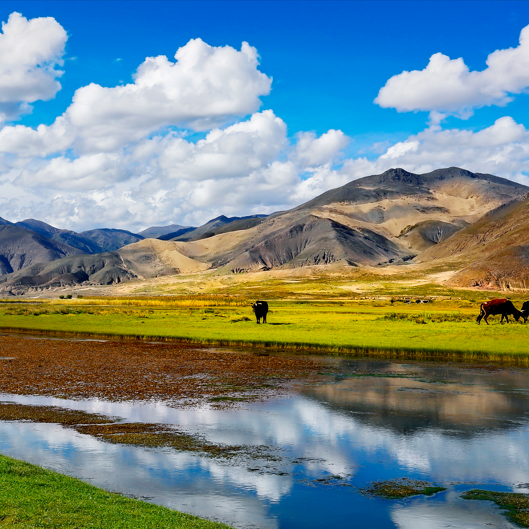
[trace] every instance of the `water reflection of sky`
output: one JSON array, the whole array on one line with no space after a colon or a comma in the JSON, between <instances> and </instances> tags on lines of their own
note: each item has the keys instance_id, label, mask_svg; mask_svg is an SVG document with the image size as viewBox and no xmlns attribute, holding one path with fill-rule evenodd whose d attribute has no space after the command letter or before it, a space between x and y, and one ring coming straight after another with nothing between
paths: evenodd
<instances>
[{"instance_id":1,"label":"water reflection of sky","mask_svg":"<svg viewBox=\"0 0 529 529\"><path fill-rule=\"evenodd\" d=\"M512 527L487 503L460 500L459 492L479 484L499 490L528 491L515 485L529 482L529 422L529 374L503 371L494 373L422 365L343 361L342 375L354 374L358 369L412 373L414 378L360 378L335 375L291 398L236 410L200 409L173 409L160 404L137 405L96 401L81 402L37 397L5 396L1 399L34 404L45 403L122 417L130 421L170 423L205 436L212 442L232 444L273 445L284 449L285 460L271 468L252 469L255 465L246 461L232 463L166 450L150 450L108 444L56 425L0 422L0 452L69 474L103 487L139 497L180 510L220 520L239 527L288 528L325 527L331 525L412 528L468 528ZM407 477L431 480L449 484L449 490L430 498L415 498L397 502L365 497L351 487L321 484L312 480L339 474L344 482L358 488L374 480Z\"/></svg>"}]
</instances>

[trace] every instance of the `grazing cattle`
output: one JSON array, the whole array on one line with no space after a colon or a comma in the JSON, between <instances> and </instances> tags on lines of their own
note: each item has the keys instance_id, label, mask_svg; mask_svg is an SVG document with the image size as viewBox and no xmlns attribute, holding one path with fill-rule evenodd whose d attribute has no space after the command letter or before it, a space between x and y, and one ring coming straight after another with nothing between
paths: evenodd
<instances>
[{"instance_id":1,"label":"grazing cattle","mask_svg":"<svg viewBox=\"0 0 529 529\"><path fill-rule=\"evenodd\" d=\"M508 323L509 322L508 315L512 315L517 322L522 315L524 314L516 309L511 301L506 299L495 299L481 304L480 308L480 313L476 320L479 325L482 318L488 324L487 318L492 315L501 315L501 319L500 321L502 324L504 317Z\"/></svg>"},{"instance_id":2,"label":"grazing cattle","mask_svg":"<svg viewBox=\"0 0 529 529\"><path fill-rule=\"evenodd\" d=\"M522 306L521 313L522 318L523 316L524 323L526 323L528 318L529 318L529 301L525 301Z\"/></svg>"},{"instance_id":3,"label":"grazing cattle","mask_svg":"<svg viewBox=\"0 0 529 529\"><path fill-rule=\"evenodd\" d=\"M257 324L260 324L260 320L263 319L263 323L267 323L266 318L268 310L268 305L266 301L262 301L258 300L252 306L252 308L256 316L257 322Z\"/></svg>"}]
</instances>

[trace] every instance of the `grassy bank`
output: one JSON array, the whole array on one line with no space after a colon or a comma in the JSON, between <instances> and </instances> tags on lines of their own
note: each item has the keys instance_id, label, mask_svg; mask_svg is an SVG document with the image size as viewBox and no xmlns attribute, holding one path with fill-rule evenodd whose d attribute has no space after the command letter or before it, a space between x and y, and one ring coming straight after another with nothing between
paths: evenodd
<instances>
[{"instance_id":1,"label":"grassy bank","mask_svg":"<svg viewBox=\"0 0 529 529\"><path fill-rule=\"evenodd\" d=\"M197 517L181 513L105 491L72 478L20 461L0 455L0 527L11 528L106 528L110 529L123 528L150 528L221 529L229 526L204 520Z\"/></svg>"},{"instance_id":2,"label":"grassy bank","mask_svg":"<svg viewBox=\"0 0 529 529\"><path fill-rule=\"evenodd\" d=\"M345 303L317 302L272 302L267 325L256 325L250 307L229 305L205 307L163 306L119 306L114 299L107 306L102 299L95 305L73 303L58 305L13 306L3 305L0 309L0 327L4 329L34 331L71 335L175 340L231 346L256 345L294 350L310 350L333 353L350 353L385 356L416 357L437 357L449 359L508 361L524 365L529 363L527 344L529 325L516 324L500 325L498 318L491 320L491 325L476 325L475 320L478 310L475 303L464 301L441 301L419 306L377 301L366 301Z\"/></svg>"}]
</instances>

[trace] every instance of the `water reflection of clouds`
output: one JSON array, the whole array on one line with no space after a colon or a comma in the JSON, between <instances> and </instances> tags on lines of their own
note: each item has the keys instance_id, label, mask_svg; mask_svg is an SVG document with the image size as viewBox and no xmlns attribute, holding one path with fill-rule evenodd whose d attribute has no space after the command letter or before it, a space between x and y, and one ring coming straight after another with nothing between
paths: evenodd
<instances>
[{"instance_id":1,"label":"water reflection of clouds","mask_svg":"<svg viewBox=\"0 0 529 529\"><path fill-rule=\"evenodd\" d=\"M434 474L438 479L498 481L507 484L518 482L529 482L529 453L526 448L529 437L528 429L521 427L481 434L471 439L445 433L438 429L421 429L410 435L404 435L392 429L369 425L365 419L359 420L356 414L347 413L312 399L298 396L283 401L236 410L196 410L168 408L160 404L133 406L128 403L111 403L62 401L61 404L91 411L123 416L128 420L158 421L176 424L202 433L210 440L215 442L277 445L292 449L288 452L292 457L319 458L324 459L304 464L307 470L314 473L329 472L334 474L351 475L360 464L382 458L405 471L427 475ZM267 487L268 478L249 472L243 467L219 465L212 467L212 460L202 460L208 469L215 468L215 475L245 488L253 488L261 496L276 502L278 491L284 495L289 489L288 480L278 478L271 487ZM98 442L92 438L75 434L78 438L83 437L83 450ZM45 441L52 447L54 440L62 443L60 429ZM180 461L187 466L198 460L194 455ZM71 434L63 431L68 438L72 444ZM17 397L17 401L27 400Z\"/></svg>"},{"instance_id":2,"label":"water reflection of clouds","mask_svg":"<svg viewBox=\"0 0 529 529\"><path fill-rule=\"evenodd\" d=\"M179 510L226 521L241 527L257 526L272 529L277 527L276 521L268 516L266 501L278 501L291 488L291 480L281 476L252 474L243 469L222 464L216 461L197 457L184 453L150 451L104 443L56 425L39 425L27 423L0 423L0 452L21 459L82 479L95 485L137 497L146 497L157 503ZM256 492L257 496L240 493L241 489Z\"/></svg>"},{"instance_id":3,"label":"water reflection of clouds","mask_svg":"<svg viewBox=\"0 0 529 529\"><path fill-rule=\"evenodd\" d=\"M288 399L231 410L169 408L159 403L132 404L97 401L71 401L39 397L1 397L23 403L55 405L122 417L129 421L169 423L203 435L210 441L230 444L275 445L284 448L287 458L315 458L301 463L284 462L277 465L289 475L250 472L246 466L188 454L168 451L152 451L104 443L93 438L56 425L39 425L24 423L0 423L0 451L89 481L97 485L139 496L153 497L155 502L177 509L223 520L240 527L256 526L273 529L281 524L270 514L270 506L281 502L294 494L302 494L293 473L303 467L304 477L317 477L327 474L354 475L353 484L363 486L366 480L405 476L426 478L444 482L453 481L512 484L529 482L529 428L525 425L519 402L514 402L509 427L476 430L473 436L435 426L403 430L388 423L387 427L379 419L385 417L384 402L390 402L392 420L398 412L394 398L374 399L372 390L367 396L369 403L378 402L378 415L351 407L351 402L362 401L362 394L348 395L347 406L337 392L320 388L318 397L298 395ZM392 523L402 529L419 526L413 520L421 519L420 528L437 529L440 519L454 520L454 527L484 527L489 519L482 513L489 511L476 503L459 501L455 496L449 500L412 501L395 507L391 512ZM441 409L452 417L463 417L473 413L472 408L458 414L453 396L449 394L450 406L436 407L433 402L414 404L414 411ZM495 395L488 404L479 404L479 413L487 414L492 410L510 411L504 406L512 399ZM471 420L472 425L493 423L488 416ZM478 400L465 398L462 402L469 405ZM383 467L384 478L373 473ZM446 517L453 504L454 510L451 519Z\"/></svg>"},{"instance_id":4,"label":"water reflection of clouds","mask_svg":"<svg viewBox=\"0 0 529 529\"><path fill-rule=\"evenodd\" d=\"M493 527L497 529L513 529L517 527L510 523L500 514L498 509L482 502L469 501L460 499L458 493L450 491L440 500L435 500L419 498L413 499L407 504L396 505L391 511L390 516L398 529L444 529L448 528L459 529L482 529L486 527Z\"/></svg>"}]
</instances>

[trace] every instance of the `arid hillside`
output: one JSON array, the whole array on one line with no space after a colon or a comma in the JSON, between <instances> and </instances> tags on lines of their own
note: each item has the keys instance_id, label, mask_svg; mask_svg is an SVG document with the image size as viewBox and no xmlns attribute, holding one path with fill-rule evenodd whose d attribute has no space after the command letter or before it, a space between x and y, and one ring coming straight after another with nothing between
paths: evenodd
<instances>
[{"instance_id":1,"label":"arid hillside","mask_svg":"<svg viewBox=\"0 0 529 529\"><path fill-rule=\"evenodd\" d=\"M458 168L448 168L421 175L413 174L401 169L391 169L382 174L359 179L323 194L291 210L270 215L238 218L219 217L198 228L181 233L171 240L145 239L106 253L69 257L46 264L37 264L3 277L0 288L3 292L17 294L33 288L39 289L84 284L111 284L136 279L144 280L165 275L198 273L213 269L222 274L293 269L326 265L337 267L379 267L417 262L435 262L460 258L464 266L478 262L484 255L480 248L486 243L491 246L487 256L493 259L494 252L507 251L509 243L500 241L495 247L493 241L511 232L515 224L522 231L523 222L517 224L518 210L527 198L529 187L491 175L477 174ZM98 230L98 235L124 235L133 235L121 230ZM461 271L453 280L462 284L470 282ZM481 274L476 277L477 285L491 282ZM521 254L517 253L510 261L514 271ZM168 239L172 234L164 234L159 238Z\"/></svg>"},{"instance_id":2,"label":"arid hillside","mask_svg":"<svg viewBox=\"0 0 529 529\"><path fill-rule=\"evenodd\" d=\"M529 191L528 187L490 175L475 174L458 168L449 168L422 175L411 174L401 169L391 169L382 174L360 179L328 192L292 210L272 215L256 226L246 230L223 234L222 239L208 242L208 251L191 243L182 243L180 251L191 258L210 263L213 268L223 268L229 273L282 267L287 268L335 263L353 266L373 266L390 263L405 262L421 254L425 249L443 242L455 233L479 220L483 215L507 202L524 197Z\"/></svg>"},{"instance_id":3,"label":"arid hillside","mask_svg":"<svg viewBox=\"0 0 529 529\"><path fill-rule=\"evenodd\" d=\"M457 261L461 270L451 278L450 284L456 286L490 288L494 289L527 288L529 284L529 206L529 199L506 204L490 212L474 224L462 230L443 243L424 252L419 258L423 261L428 262L452 260Z\"/></svg>"}]
</instances>

